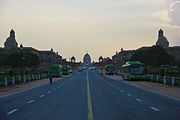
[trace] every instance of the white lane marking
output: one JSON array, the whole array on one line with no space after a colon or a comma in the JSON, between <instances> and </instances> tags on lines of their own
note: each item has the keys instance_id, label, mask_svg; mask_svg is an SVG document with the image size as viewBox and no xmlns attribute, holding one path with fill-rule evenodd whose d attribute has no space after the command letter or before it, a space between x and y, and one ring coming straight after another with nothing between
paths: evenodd
<instances>
[{"instance_id":1,"label":"white lane marking","mask_svg":"<svg viewBox=\"0 0 180 120\"><path fill-rule=\"evenodd\" d=\"M35 101L33 100L31 100L27 102L29 104Z\"/></svg>"},{"instance_id":2,"label":"white lane marking","mask_svg":"<svg viewBox=\"0 0 180 120\"><path fill-rule=\"evenodd\" d=\"M128 93L127 96L132 96L132 95Z\"/></svg>"},{"instance_id":3,"label":"white lane marking","mask_svg":"<svg viewBox=\"0 0 180 120\"><path fill-rule=\"evenodd\" d=\"M57 88L53 88L54 92L56 89Z\"/></svg>"},{"instance_id":4,"label":"white lane marking","mask_svg":"<svg viewBox=\"0 0 180 120\"><path fill-rule=\"evenodd\" d=\"M143 101L139 99L135 99L139 102L143 102Z\"/></svg>"},{"instance_id":5,"label":"white lane marking","mask_svg":"<svg viewBox=\"0 0 180 120\"><path fill-rule=\"evenodd\" d=\"M60 86L57 86L57 88L60 88Z\"/></svg>"},{"instance_id":6,"label":"white lane marking","mask_svg":"<svg viewBox=\"0 0 180 120\"><path fill-rule=\"evenodd\" d=\"M124 90L122 90L120 91L124 93Z\"/></svg>"},{"instance_id":7,"label":"white lane marking","mask_svg":"<svg viewBox=\"0 0 180 120\"><path fill-rule=\"evenodd\" d=\"M120 87L115 88L118 90L119 88Z\"/></svg>"},{"instance_id":8,"label":"white lane marking","mask_svg":"<svg viewBox=\"0 0 180 120\"><path fill-rule=\"evenodd\" d=\"M160 110L152 106L150 106L151 109L155 111L159 112Z\"/></svg>"},{"instance_id":9,"label":"white lane marking","mask_svg":"<svg viewBox=\"0 0 180 120\"><path fill-rule=\"evenodd\" d=\"M44 95L40 95L39 97L44 97Z\"/></svg>"},{"instance_id":10,"label":"white lane marking","mask_svg":"<svg viewBox=\"0 0 180 120\"><path fill-rule=\"evenodd\" d=\"M51 92L52 91L48 91L47 94L50 94Z\"/></svg>"},{"instance_id":11,"label":"white lane marking","mask_svg":"<svg viewBox=\"0 0 180 120\"><path fill-rule=\"evenodd\" d=\"M14 109L10 111L7 113L5 114L9 115L17 111L18 111L17 107L16 109Z\"/></svg>"}]
</instances>

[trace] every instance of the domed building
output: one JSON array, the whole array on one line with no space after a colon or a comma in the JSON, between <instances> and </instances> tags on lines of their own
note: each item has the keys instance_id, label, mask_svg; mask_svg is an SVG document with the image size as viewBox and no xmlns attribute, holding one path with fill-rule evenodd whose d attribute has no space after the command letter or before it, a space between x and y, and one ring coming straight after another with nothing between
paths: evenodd
<instances>
[{"instance_id":1,"label":"domed building","mask_svg":"<svg viewBox=\"0 0 180 120\"><path fill-rule=\"evenodd\" d=\"M17 48L18 46L18 44L15 38L15 31L13 29L10 31L10 35L6 40L4 44L4 47L9 49L12 48Z\"/></svg>"},{"instance_id":2,"label":"domed building","mask_svg":"<svg viewBox=\"0 0 180 120\"><path fill-rule=\"evenodd\" d=\"M83 64L87 66L89 66L91 63L91 58L89 54L87 53L86 53L83 58Z\"/></svg>"},{"instance_id":3,"label":"domed building","mask_svg":"<svg viewBox=\"0 0 180 120\"><path fill-rule=\"evenodd\" d=\"M158 35L158 39L156 43L156 46L161 46L166 49L169 48L169 43L166 37L165 37L162 29L160 29Z\"/></svg>"}]
</instances>

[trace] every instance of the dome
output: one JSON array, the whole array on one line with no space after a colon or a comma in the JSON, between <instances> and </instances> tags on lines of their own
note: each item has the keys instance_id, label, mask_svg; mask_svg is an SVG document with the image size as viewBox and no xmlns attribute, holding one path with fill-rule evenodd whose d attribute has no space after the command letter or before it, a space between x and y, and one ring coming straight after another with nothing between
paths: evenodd
<instances>
[{"instance_id":1,"label":"dome","mask_svg":"<svg viewBox=\"0 0 180 120\"><path fill-rule=\"evenodd\" d=\"M87 53L84 55L83 62L86 66L87 65L91 64L91 58L89 54Z\"/></svg>"},{"instance_id":2,"label":"dome","mask_svg":"<svg viewBox=\"0 0 180 120\"><path fill-rule=\"evenodd\" d=\"M12 29L10 32L10 37L15 37L15 31Z\"/></svg>"},{"instance_id":3,"label":"dome","mask_svg":"<svg viewBox=\"0 0 180 120\"><path fill-rule=\"evenodd\" d=\"M6 40L4 44L5 48L17 48L18 44L15 38L15 31L13 29L10 31L10 35Z\"/></svg>"},{"instance_id":4,"label":"dome","mask_svg":"<svg viewBox=\"0 0 180 120\"><path fill-rule=\"evenodd\" d=\"M158 39L156 43L157 46L162 46L164 48L168 48L169 47L169 43L166 37L164 36L163 31L164 30L160 29L158 35Z\"/></svg>"}]
</instances>

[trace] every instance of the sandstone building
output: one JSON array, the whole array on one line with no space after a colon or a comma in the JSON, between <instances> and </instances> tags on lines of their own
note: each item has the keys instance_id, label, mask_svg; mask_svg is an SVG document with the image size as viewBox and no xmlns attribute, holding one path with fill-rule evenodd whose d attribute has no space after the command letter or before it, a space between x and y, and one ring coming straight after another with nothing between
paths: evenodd
<instances>
[{"instance_id":1,"label":"sandstone building","mask_svg":"<svg viewBox=\"0 0 180 120\"><path fill-rule=\"evenodd\" d=\"M10 35L6 40L4 44L4 48L0 48L0 56L7 56L16 52L23 52L24 54L28 52L30 52L36 54L39 58L40 63L39 67L44 68L42 69L47 69L50 65L54 64L58 64L62 62L62 56L59 55L58 52L54 52L53 49L49 50L45 50L45 51L38 50L32 47L23 47L22 43L19 48L18 45L18 44L15 38L15 32L16 31L12 30L10 31ZM1 59L0 61L1 63ZM3 58L2 59L3 61Z\"/></svg>"}]
</instances>

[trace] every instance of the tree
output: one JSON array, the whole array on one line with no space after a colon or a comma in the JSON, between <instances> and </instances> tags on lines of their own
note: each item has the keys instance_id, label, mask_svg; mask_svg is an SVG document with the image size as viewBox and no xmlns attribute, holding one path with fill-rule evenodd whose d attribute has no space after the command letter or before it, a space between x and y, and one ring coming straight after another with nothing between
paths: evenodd
<instances>
[{"instance_id":1,"label":"tree","mask_svg":"<svg viewBox=\"0 0 180 120\"><path fill-rule=\"evenodd\" d=\"M17 67L23 67L21 66L31 67L39 65L39 58L36 54L32 53L15 53L10 55L1 63L6 66Z\"/></svg>"},{"instance_id":2,"label":"tree","mask_svg":"<svg viewBox=\"0 0 180 120\"><path fill-rule=\"evenodd\" d=\"M170 64L174 63L174 61L173 57L172 57L167 53L165 49L160 46L153 46L149 48L148 49L140 50L135 51L135 52L131 60L135 60L140 61L148 65L154 66L158 66L163 65Z\"/></svg>"}]
</instances>

